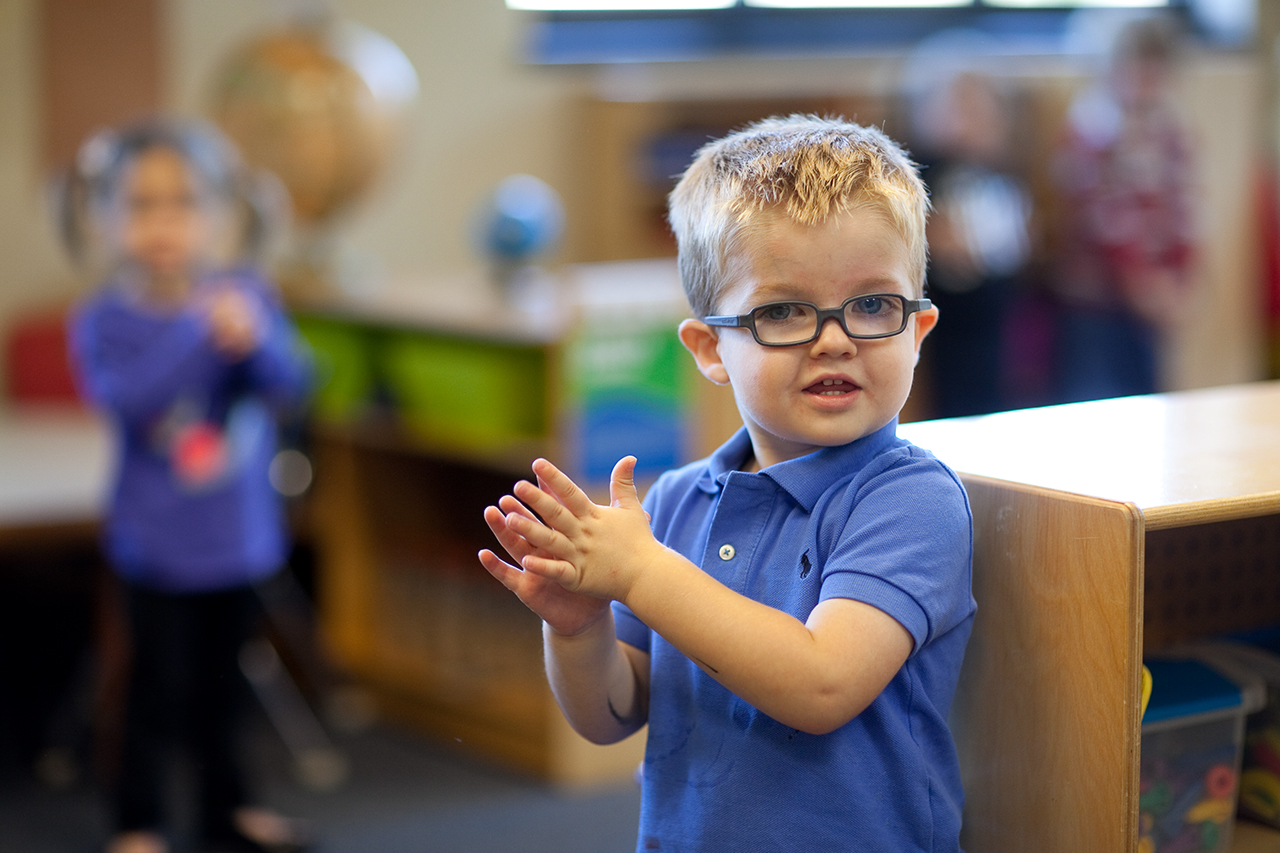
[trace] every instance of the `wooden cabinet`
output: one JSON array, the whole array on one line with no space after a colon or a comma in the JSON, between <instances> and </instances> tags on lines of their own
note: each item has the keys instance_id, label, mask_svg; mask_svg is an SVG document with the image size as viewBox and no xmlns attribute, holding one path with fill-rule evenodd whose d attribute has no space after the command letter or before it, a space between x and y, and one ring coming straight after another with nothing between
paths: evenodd
<instances>
[{"instance_id":1,"label":"wooden cabinet","mask_svg":"<svg viewBox=\"0 0 1280 853\"><path fill-rule=\"evenodd\" d=\"M1280 622L1280 381L903 425L901 433L960 471L969 494L975 521L974 592L979 608L952 717L966 781L964 847L970 853L1132 853L1139 841L1140 670L1143 653L1178 641ZM1236 851L1280 850L1280 836L1251 826L1237 835Z\"/></svg>"},{"instance_id":2,"label":"wooden cabinet","mask_svg":"<svg viewBox=\"0 0 1280 853\"><path fill-rule=\"evenodd\" d=\"M583 149L584 171L589 177L579 203L585 214L581 219L582 257L589 262L676 255L676 246L667 223L667 196L698 150L709 141L771 115L806 113L855 117L866 123L879 124L892 116L884 98L866 94L847 93L839 95L807 95L630 101L591 100L585 109L584 137L590 144Z\"/></svg>"},{"instance_id":3,"label":"wooden cabinet","mask_svg":"<svg viewBox=\"0 0 1280 853\"><path fill-rule=\"evenodd\" d=\"M497 546L481 517L542 454L554 460L599 500L607 500L607 473L627 451L639 455L638 481L706 453L738 425L729 398L701 379L676 338L676 324L686 311L672 261L583 267L569 272L561 309L529 313L479 289L400 295L385 301L299 311L298 325L314 346L322 379L312 436L315 471L312 537L319 551L322 634L335 661L371 689L381 709L469 752L568 786L631 778L643 754L643 736L604 749L590 744L570 730L553 701L542 668L540 620L480 567L477 550Z\"/></svg>"}]
</instances>

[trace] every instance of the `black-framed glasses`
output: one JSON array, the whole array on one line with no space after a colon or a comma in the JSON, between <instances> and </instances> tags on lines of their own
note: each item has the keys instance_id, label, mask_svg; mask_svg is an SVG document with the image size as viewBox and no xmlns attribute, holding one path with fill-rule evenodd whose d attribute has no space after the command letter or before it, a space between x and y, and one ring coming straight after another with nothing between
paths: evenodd
<instances>
[{"instance_id":1,"label":"black-framed glasses","mask_svg":"<svg viewBox=\"0 0 1280 853\"><path fill-rule=\"evenodd\" d=\"M712 326L750 329L756 341L763 346L790 346L808 343L817 339L826 320L834 318L851 339L875 339L895 336L904 331L912 314L933 307L929 299L908 299L898 294L876 293L856 296L847 300L838 308L822 309L813 303L796 301L768 303L757 307L747 314L708 316L702 321Z\"/></svg>"}]
</instances>

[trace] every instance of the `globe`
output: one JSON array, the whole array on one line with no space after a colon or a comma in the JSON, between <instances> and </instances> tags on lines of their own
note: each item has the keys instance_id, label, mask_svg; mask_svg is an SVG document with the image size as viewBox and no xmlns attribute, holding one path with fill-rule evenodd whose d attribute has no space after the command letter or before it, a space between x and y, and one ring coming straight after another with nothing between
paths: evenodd
<instances>
[{"instance_id":1,"label":"globe","mask_svg":"<svg viewBox=\"0 0 1280 853\"><path fill-rule=\"evenodd\" d=\"M532 262L534 258L551 250L558 243L564 228L565 214L561 198L552 187L532 175L514 174L503 179L483 200L473 219L473 242L490 263L492 278L502 296L511 304L533 313L553 309L557 298L557 289L553 278Z\"/></svg>"},{"instance_id":2,"label":"globe","mask_svg":"<svg viewBox=\"0 0 1280 853\"><path fill-rule=\"evenodd\" d=\"M295 224L318 245L334 219L368 191L387 166L404 131L409 108L418 93L418 76L404 53L389 39L360 25L325 14L312 14L250 40L229 57L214 80L211 117L239 147L247 163L274 172L289 193ZM298 254L314 264L317 253L314 246L302 248ZM324 270L313 270L322 279Z\"/></svg>"},{"instance_id":3,"label":"globe","mask_svg":"<svg viewBox=\"0 0 1280 853\"><path fill-rule=\"evenodd\" d=\"M564 209L559 195L546 183L532 175L516 174L506 178L499 183L482 204L477 217L477 241L483 254L502 266L523 264L553 247L560 237L564 227Z\"/></svg>"}]
</instances>

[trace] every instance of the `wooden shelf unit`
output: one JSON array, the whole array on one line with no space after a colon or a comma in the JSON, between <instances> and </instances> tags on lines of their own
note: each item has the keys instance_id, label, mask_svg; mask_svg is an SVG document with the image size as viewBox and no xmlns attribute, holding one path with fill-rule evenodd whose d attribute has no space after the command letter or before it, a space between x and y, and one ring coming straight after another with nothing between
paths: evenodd
<instances>
[{"instance_id":1,"label":"wooden shelf unit","mask_svg":"<svg viewBox=\"0 0 1280 853\"><path fill-rule=\"evenodd\" d=\"M576 735L564 721L548 689L542 668L540 620L480 567L475 552L491 544L480 511L509 488L516 476L432 456L407 438L398 448L384 437L371 444L358 432L327 429L315 435L313 450L317 472L314 537L322 556L321 612L324 638L333 659L370 689L381 711L468 753L569 787L630 779L643 754L643 736L609 747L595 747Z\"/></svg>"},{"instance_id":2,"label":"wooden shelf unit","mask_svg":"<svg viewBox=\"0 0 1280 853\"><path fill-rule=\"evenodd\" d=\"M848 116L873 125L893 120L891 105L882 97L868 94L846 93L841 94L671 99L644 101L591 100L585 105L584 135L591 143L583 150L585 172L591 177L582 199L583 259L589 261L675 256L676 248L666 220L668 194L698 148L709 141L768 116L801 113Z\"/></svg>"},{"instance_id":3,"label":"wooden shelf unit","mask_svg":"<svg viewBox=\"0 0 1280 853\"><path fill-rule=\"evenodd\" d=\"M356 306L330 306L301 315L300 326L312 341L329 382L320 392L318 421L311 433L315 472L313 538L319 553L319 601L323 636L333 659L372 691L381 709L469 752L566 786L631 781L644 752L642 735L610 747L595 747L571 731L554 703L543 672L540 620L480 567L476 554L481 547L498 547L481 515L521 477L531 477L530 464L540 454L554 460L599 500L607 500L607 468L621 456L611 442L619 421L645 424L652 434L635 438L683 463L717 446L737 425L730 400L699 379L690 359L674 352L676 324L686 309L677 287L674 300L662 300L660 282L648 282L659 297L643 304L603 297L554 316L523 317L508 305L467 294ZM674 262L639 269L641 276L674 277ZM623 321L591 323L592 311L623 312ZM674 426L681 430L680 449L663 443Z\"/></svg>"},{"instance_id":4,"label":"wooden shelf unit","mask_svg":"<svg viewBox=\"0 0 1280 853\"><path fill-rule=\"evenodd\" d=\"M1280 832L1248 821L1241 821L1236 827L1232 840L1232 853L1280 853Z\"/></svg>"},{"instance_id":5,"label":"wooden shelf unit","mask_svg":"<svg viewBox=\"0 0 1280 853\"><path fill-rule=\"evenodd\" d=\"M952 717L966 782L964 845L968 853L1133 853L1139 841L1140 671L1143 653L1176 641L1280 623L1280 381L903 425L901 433L959 471L969 493L975 521L974 592L979 608ZM1251 826L1238 835L1236 850L1280 850L1273 834Z\"/></svg>"}]
</instances>

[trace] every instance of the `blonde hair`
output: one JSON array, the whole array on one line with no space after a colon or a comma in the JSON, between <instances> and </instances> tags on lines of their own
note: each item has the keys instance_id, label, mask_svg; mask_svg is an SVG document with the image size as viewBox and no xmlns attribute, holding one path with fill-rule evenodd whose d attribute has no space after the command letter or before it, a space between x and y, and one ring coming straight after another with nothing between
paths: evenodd
<instances>
[{"instance_id":1,"label":"blonde hair","mask_svg":"<svg viewBox=\"0 0 1280 853\"><path fill-rule=\"evenodd\" d=\"M927 251L925 224L928 208L927 193L913 163L900 147L879 130L834 118L795 115L765 119L703 146L669 196L669 220L677 240L681 279L691 307L698 318L714 313L714 304L730 273L728 262L761 214L784 215L801 225L819 225L835 215L857 209L873 209L883 213L907 243L918 296L923 290Z\"/></svg>"}]
</instances>

